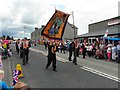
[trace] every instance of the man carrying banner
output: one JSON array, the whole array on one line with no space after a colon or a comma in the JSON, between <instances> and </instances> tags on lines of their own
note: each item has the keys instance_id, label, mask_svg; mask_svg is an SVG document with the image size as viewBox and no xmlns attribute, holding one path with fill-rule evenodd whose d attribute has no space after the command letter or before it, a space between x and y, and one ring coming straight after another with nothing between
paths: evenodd
<instances>
[{"instance_id":1,"label":"man carrying banner","mask_svg":"<svg viewBox=\"0 0 120 90\"><path fill-rule=\"evenodd\" d=\"M52 62L53 70L53 71L57 71L56 68L56 46L55 42L50 42L49 46L48 47L48 54L47 58L48 56L48 61L46 67L47 70L48 68Z\"/></svg>"},{"instance_id":2,"label":"man carrying banner","mask_svg":"<svg viewBox=\"0 0 120 90\"><path fill-rule=\"evenodd\" d=\"M55 12L47 24L43 30L42 29L41 35L46 37L50 40L54 40L54 45L50 46L49 45L48 51L49 49L48 54L48 62L46 68L47 69L51 63L52 61L53 63L53 70L56 71L56 49L55 40L62 40L62 37L64 33L64 29L66 25L67 19L68 21L69 14L63 12L58 10L55 10Z\"/></svg>"}]
</instances>

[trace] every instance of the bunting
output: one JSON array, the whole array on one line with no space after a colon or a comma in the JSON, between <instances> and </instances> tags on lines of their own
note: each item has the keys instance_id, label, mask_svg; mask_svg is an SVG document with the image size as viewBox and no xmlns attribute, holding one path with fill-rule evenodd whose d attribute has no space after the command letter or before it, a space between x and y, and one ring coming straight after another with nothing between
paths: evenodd
<instances>
[{"instance_id":1,"label":"bunting","mask_svg":"<svg viewBox=\"0 0 120 90\"><path fill-rule=\"evenodd\" d=\"M41 33L41 35L47 37L48 39L61 40L62 40L62 35L63 37L65 27L69 16L71 14L68 14L58 10L57 9L47 24L44 28Z\"/></svg>"}]
</instances>

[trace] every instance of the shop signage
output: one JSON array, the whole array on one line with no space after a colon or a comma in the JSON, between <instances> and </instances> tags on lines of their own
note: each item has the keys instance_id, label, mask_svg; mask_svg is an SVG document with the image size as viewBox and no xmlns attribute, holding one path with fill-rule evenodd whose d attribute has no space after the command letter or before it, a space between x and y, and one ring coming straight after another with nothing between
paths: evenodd
<instances>
[{"instance_id":1,"label":"shop signage","mask_svg":"<svg viewBox=\"0 0 120 90\"><path fill-rule=\"evenodd\" d=\"M113 25L119 24L120 22L120 20L118 19L114 20L110 20L108 23L108 26Z\"/></svg>"}]
</instances>

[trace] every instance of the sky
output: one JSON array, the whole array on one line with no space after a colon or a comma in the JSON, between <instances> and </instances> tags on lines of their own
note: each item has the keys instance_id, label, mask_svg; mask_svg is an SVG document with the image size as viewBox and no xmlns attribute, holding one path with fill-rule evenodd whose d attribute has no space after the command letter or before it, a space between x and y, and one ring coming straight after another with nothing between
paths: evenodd
<instances>
[{"instance_id":1,"label":"sky","mask_svg":"<svg viewBox=\"0 0 120 90\"><path fill-rule=\"evenodd\" d=\"M31 32L33 32L35 27L41 28L41 25L46 25L50 18L51 18L55 11L55 9L57 9L70 14L73 10L74 18L74 23L77 28L78 26L78 35L88 33L88 25L93 23L101 21L112 18L118 16L118 3L120 0L0 0L0 36L3 35L7 35L12 36L15 38L21 38L26 37L30 38ZM72 24L73 23L73 19L71 14L68 19L68 22Z\"/></svg>"}]
</instances>

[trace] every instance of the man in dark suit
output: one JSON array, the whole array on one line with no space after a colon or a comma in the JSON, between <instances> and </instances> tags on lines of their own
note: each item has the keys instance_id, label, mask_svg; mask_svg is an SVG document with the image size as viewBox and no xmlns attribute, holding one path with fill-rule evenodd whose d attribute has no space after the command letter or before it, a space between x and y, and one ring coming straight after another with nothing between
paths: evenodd
<instances>
[{"instance_id":1,"label":"man in dark suit","mask_svg":"<svg viewBox=\"0 0 120 90\"><path fill-rule=\"evenodd\" d=\"M69 61L73 61L71 60L72 54L73 53L74 53L74 57L73 62L76 66L77 64L77 55L76 57L77 52L76 54L77 45L76 41L74 41L70 43L69 50L69 58L68 56Z\"/></svg>"},{"instance_id":2,"label":"man in dark suit","mask_svg":"<svg viewBox=\"0 0 120 90\"><path fill-rule=\"evenodd\" d=\"M23 51L22 49L23 57L23 64L24 66L27 62L28 65L29 57L29 48L31 47L30 42L26 39L28 38L24 38L23 42L22 43Z\"/></svg>"},{"instance_id":3,"label":"man in dark suit","mask_svg":"<svg viewBox=\"0 0 120 90\"><path fill-rule=\"evenodd\" d=\"M15 44L17 53L19 54L19 40L21 39L18 39Z\"/></svg>"}]
</instances>

